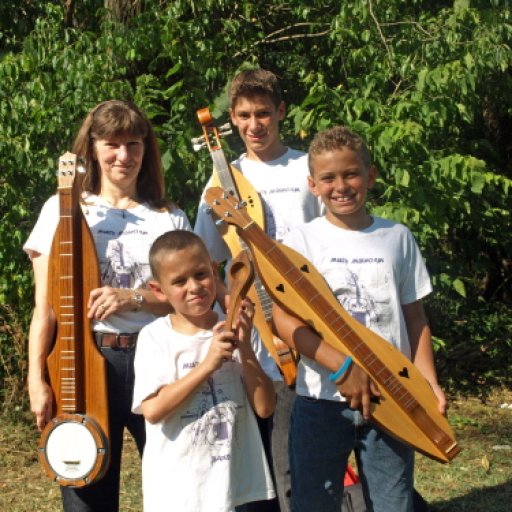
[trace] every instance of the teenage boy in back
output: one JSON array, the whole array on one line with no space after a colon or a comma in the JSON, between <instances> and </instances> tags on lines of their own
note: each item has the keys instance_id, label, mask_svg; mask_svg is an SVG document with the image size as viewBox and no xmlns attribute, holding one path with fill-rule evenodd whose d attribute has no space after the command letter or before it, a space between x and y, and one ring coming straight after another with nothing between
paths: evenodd
<instances>
[{"instance_id":1,"label":"teenage boy in back","mask_svg":"<svg viewBox=\"0 0 512 512\"><path fill-rule=\"evenodd\" d=\"M365 208L367 192L375 183L377 172L365 143L360 137L344 127L337 127L315 135L309 149L310 187L314 195L321 199L326 209L326 215L291 231L283 241L311 261L324 277L342 305L353 317L391 343L411 359L431 385L439 401L439 410L444 414L446 407L445 397L437 381L430 334L421 299L432 291L430 280L417 245L410 231L403 225L370 215ZM413 450L386 433L370 421L370 398L379 395L378 389L369 376L345 355L328 345L300 320L274 305L274 322L283 341L291 340L302 355L298 368L297 395L293 408L290 433L290 466L292 482L292 508L294 512L340 512L343 491L343 478L350 453L354 449L368 509L374 512L413 512Z\"/></svg>"},{"instance_id":2,"label":"teenage boy in back","mask_svg":"<svg viewBox=\"0 0 512 512\"><path fill-rule=\"evenodd\" d=\"M141 330L135 357L135 379L133 411L145 416L147 439L143 456L142 472L144 512L197 511L245 512L244 503L275 497L273 485L253 412L266 418L274 411L275 399L273 383L262 370L252 349L251 340L254 305L245 298L241 305L238 320L232 331L224 331L225 324L211 308L216 296L214 268L204 244L196 234L184 231L172 231L159 236L150 249L149 260L154 281L149 284L156 297L171 304L173 312L156 320Z\"/></svg>"},{"instance_id":3,"label":"teenage boy in back","mask_svg":"<svg viewBox=\"0 0 512 512\"><path fill-rule=\"evenodd\" d=\"M285 105L277 78L272 72L260 68L241 72L234 77L229 90L231 123L237 127L247 151L231 164L240 170L260 195L265 209L266 234L281 242L289 230L293 227L309 221L320 215L320 203L311 193L308 186L308 174L307 154L285 146L280 138L279 123L285 118ZM276 387L278 396L276 411L273 418L272 447L272 459L275 479L281 512L289 512L288 430L291 407L295 393L280 382ZM220 236L212 218L207 213L207 206L202 199L194 230L204 240L213 260L219 263L230 258L229 250ZM260 427L265 444L270 443L271 422L260 422ZM255 510L266 512L279 510L275 504L260 504Z\"/></svg>"}]
</instances>

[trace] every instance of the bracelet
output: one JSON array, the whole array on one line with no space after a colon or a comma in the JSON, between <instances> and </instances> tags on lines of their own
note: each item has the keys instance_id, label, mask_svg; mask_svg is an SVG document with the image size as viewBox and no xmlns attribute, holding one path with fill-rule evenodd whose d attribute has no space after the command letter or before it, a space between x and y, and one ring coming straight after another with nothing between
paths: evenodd
<instances>
[{"instance_id":1,"label":"bracelet","mask_svg":"<svg viewBox=\"0 0 512 512\"><path fill-rule=\"evenodd\" d=\"M138 289L134 289L133 292L132 297L131 297L135 304L135 307L131 310L137 312L141 310L145 300L143 296Z\"/></svg>"},{"instance_id":2,"label":"bracelet","mask_svg":"<svg viewBox=\"0 0 512 512\"><path fill-rule=\"evenodd\" d=\"M352 357L348 356L347 356L338 371L329 375L329 379L331 382L335 382L339 380L346 372L352 363L353 362Z\"/></svg>"}]
</instances>

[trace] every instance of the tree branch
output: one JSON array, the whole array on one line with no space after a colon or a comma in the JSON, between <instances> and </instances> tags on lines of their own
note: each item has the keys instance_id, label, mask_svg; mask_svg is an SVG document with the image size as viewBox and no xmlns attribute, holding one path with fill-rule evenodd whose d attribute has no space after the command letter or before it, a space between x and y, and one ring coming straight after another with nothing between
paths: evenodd
<instances>
[{"instance_id":1,"label":"tree branch","mask_svg":"<svg viewBox=\"0 0 512 512\"><path fill-rule=\"evenodd\" d=\"M322 37L330 33L330 29L323 31L315 33L309 33L293 34L279 37L275 37L276 35L297 27L309 26L318 25L311 23L296 23L298 24L291 25L275 31L267 35L262 39L253 43L253 47L261 45L267 45L275 43L289 40L300 39L306 39L311 38ZM248 48L247 47L239 51L234 54L234 57L237 57L247 52Z\"/></svg>"},{"instance_id":2,"label":"tree branch","mask_svg":"<svg viewBox=\"0 0 512 512\"><path fill-rule=\"evenodd\" d=\"M389 61L391 65L393 64L391 51L389 46L388 45L378 20L374 12L373 7L373 0L369 0L369 8L370 14L376 26L381 39L386 49Z\"/></svg>"}]
</instances>

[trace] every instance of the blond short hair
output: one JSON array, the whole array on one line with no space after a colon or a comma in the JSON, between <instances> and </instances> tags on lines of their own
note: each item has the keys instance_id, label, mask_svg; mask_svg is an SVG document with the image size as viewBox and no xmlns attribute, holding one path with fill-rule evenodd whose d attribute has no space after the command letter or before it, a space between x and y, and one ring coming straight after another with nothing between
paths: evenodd
<instances>
[{"instance_id":1,"label":"blond short hair","mask_svg":"<svg viewBox=\"0 0 512 512\"><path fill-rule=\"evenodd\" d=\"M313 174L312 164L316 156L323 153L347 148L357 153L366 168L368 168L374 163L370 152L365 142L361 136L353 132L345 126L337 126L320 132L315 135L309 147L308 155L310 174Z\"/></svg>"}]
</instances>

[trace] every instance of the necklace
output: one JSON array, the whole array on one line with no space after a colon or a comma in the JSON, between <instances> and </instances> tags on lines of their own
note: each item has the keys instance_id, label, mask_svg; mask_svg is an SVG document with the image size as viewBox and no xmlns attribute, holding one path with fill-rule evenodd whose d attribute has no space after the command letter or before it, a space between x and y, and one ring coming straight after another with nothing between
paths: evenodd
<instances>
[{"instance_id":1,"label":"necklace","mask_svg":"<svg viewBox=\"0 0 512 512\"><path fill-rule=\"evenodd\" d=\"M104 206L111 209L121 213L122 217L125 218L126 216L126 211L139 205L140 204L137 199L129 198L126 204L121 207L115 205L104 196L100 194L98 197L104 204Z\"/></svg>"}]
</instances>

